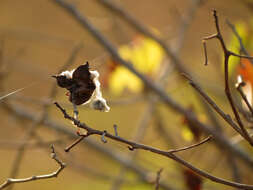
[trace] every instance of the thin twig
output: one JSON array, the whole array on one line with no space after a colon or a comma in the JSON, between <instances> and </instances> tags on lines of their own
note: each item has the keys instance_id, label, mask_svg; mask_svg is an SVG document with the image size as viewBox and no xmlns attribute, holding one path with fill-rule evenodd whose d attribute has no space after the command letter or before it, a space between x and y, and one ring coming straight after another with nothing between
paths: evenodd
<instances>
[{"instance_id":1,"label":"thin twig","mask_svg":"<svg viewBox=\"0 0 253 190\"><path fill-rule=\"evenodd\" d=\"M243 55L237 54L233 52L230 51L230 53L231 55L236 57L243 58L247 59L252 60L253 58L252 56Z\"/></svg>"},{"instance_id":2,"label":"thin twig","mask_svg":"<svg viewBox=\"0 0 253 190\"><path fill-rule=\"evenodd\" d=\"M104 134L104 131L94 129L81 122L78 120L76 120L72 117L56 102L55 103L56 107L61 111L64 117L65 118L71 121L78 127L84 129L91 135L97 135L101 136L103 135L111 139L128 145L132 150L139 149L145 150L157 154L170 158L188 168L192 170L201 176L202 176L217 183L239 188L243 188L248 190L252 190L253 189L253 185L250 185L232 182L212 175L204 171L197 168L179 157L170 152L161 150L153 147L127 140L121 137L116 136L109 133Z\"/></svg>"},{"instance_id":3,"label":"thin twig","mask_svg":"<svg viewBox=\"0 0 253 190\"><path fill-rule=\"evenodd\" d=\"M23 183L31 181L39 180L43 179L47 179L51 178L58 177L58 176L62 170L66 167L66 164L61 161L57 156L54 149L54 147L52 144L51 149L51 157L59 166L59 168L55 171L51 173L43 175L36 175L26 178L15 179L13 178L8 178L4 183L0 185L0 190L5 188L9 186L14 183Z\"/></svg>"},{"instance_id":4,"label":"thin twig","mask_svg":"<svg viewBox=\"0 0 253 190\"><path fill-rule=\"evenodd\" d=\"M167 152L174 153L187 150L194 148L203 144L207 142L212 139L212 136L210 136L206 138L199 142L189 146L181 148L170 150Z\"/></svg>"},{"instance_id":5,"label":"thin twig","mask_svg":"<svg viewBox=\"0 0 253 190\"><path fill-rule=\"evenodd\" d=\"M163 171L162 167L157 173L156 179L155 182L155 190L159 190L159 186L161 185L159 185L161 174L162 170Z\"/></svg>"},{"instance_id":6,"label":"thin twig","mask_svg":"<svg viewBox=\"0 0 253 190\"><path fill-rule=\"evenodd\" d=\"M69 152L72 148L78 144L86 137L88 136L83 135L81 136L80 137L80 138L75 141L63 150L66 152Z\"/></svg>"}]
</instances>

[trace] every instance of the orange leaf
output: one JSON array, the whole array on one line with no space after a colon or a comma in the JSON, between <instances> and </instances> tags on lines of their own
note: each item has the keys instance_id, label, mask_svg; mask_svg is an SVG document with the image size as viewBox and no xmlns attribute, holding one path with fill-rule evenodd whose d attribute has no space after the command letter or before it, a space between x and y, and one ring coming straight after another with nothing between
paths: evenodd
<instances>
[{"instance_id":1,"label":"orange leaf","mask_svg":"<svg viewBox=\"0 0 253 190\"><path fill-rule=\"evenodd\" d=\"M247 59L242 59L242 64L239 68L238 70L240 75L244 76L243 77L243 80L246 82L250 82L251 85L253 85L253 66L251 62Z\"/></svg>"}]
</instances>

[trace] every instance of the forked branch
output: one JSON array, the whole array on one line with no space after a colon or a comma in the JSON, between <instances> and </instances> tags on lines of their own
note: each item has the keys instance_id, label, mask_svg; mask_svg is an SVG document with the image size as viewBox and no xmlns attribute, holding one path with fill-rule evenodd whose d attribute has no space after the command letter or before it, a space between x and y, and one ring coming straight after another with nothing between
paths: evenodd
<instances>
[{"instance_id":1,"label":"forked branch","mask_svg":"<svg viewBox=\"0 0 253 190\"><path fill-rule=\"evenodd\" d=\"M51 149L51 158L56 161L56 162L59 166L59 168L55 171L51 173L43 175L36 175L26 178L22 178L18 179L10 178L5 181L1 186L0 184L0 190L5 188L11 185L11 184L18 183L23 183L31 181L46 179L51 178L58 177L58 176L62 170L66 167L66 164L61 161L57 156L54 149L54 147L52 144Z\"/></svg>"},{"instance_id":2,"label":"forked branch","mask_svg":"<svg viewBox=\"0 0 253 190\"><path fill-rule=\"evenodd\" d=\"M225 92L231 107L233 111L234 115L242 133L243 137L253 146L253 141L246 130L244 125L236 108L231 92L229 81L229 68L228 70L229 64L229 60L230 56L234 56L243 58L252 59L253 59L252 57L248 56L239 55L235 53L228 50L226 46L222 35L220 31L219 22L216 10L213 11L214 20L216 28L217 33L210 36L204 38L204 42L207 40L214 39L218 39L220 43L223 50L224 56L224 61L225 81ZM236 130L237 132L239 131L237 130Z\"/></svg>"},{"instance_id":3,"label":"forked branch","mask_svg":"<svg viewBox=\"0 0 253 190\"><path fill-rule=\"evenodd\" d=\"M253 185L251 185L243 184L225 180L226 179L219 178L208 173L202 170L197 168L186 161L175 155L172 150L166 151L142 144L137 143L109 133L104 131L95 129L90 127L84 123L82 123L69 115L66 111L66 110L61 107L56 101L55 104L59 110L63 113L64 118L65 118L71 121L79 128L86 130L86 131L89 136L92 135L96 135L103 136L118 142L128 145L129 150L133 150L138 149L145 150L171 159L192 170L201 176L202 176L215 182L226 185L238 188L241 188L249 190L253 190ZM199 145L201 144L200 142ZM188 148L184 149L185 150Z\"/></svg>"}]
</instances>

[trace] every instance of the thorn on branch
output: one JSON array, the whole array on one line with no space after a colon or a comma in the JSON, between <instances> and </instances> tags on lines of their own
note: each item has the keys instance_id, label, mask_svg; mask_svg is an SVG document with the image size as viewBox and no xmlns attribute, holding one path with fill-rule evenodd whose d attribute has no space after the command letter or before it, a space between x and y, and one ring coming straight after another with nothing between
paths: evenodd
<instances>
[{"instance_id":1,"label":"thorn on branch","mask_svg":"<svg viewBox=\"0 0 253 190\"><path fill-rule=\"evenodd\" d=\"M106 141L105 136L107 133L107 132L108 131L104 130L102 135L101 136L101 140L103 143L107 143L107 139Z\"/></svg>"},{"instance_id":2,"label":"thorn on branch","mask_svg":"<svg viewBox=\"0 0 253 190\"><path fill-rule=\"evenodd\" d=\"M113 126L116 138L117 136L118 138L117 126L115 123Z\"/></svg>"},{"instance_id":3,"label":"thorn on branch","mask_svg":"<svg viewBox=\"0 0 253 190\"><path fill-rule=\"evenodd\" d=\"M127 148L131 151L134 151L136 149L132 146L128 146Z\"/></svg>"}]
</instances>

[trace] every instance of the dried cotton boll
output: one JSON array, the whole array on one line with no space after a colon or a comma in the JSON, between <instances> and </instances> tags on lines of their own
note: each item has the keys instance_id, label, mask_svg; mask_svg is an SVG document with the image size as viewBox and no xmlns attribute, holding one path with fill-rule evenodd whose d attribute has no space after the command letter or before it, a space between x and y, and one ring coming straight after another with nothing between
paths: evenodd
<instances>
[{"instance_id":1,"label":"dried cotton boll","mask_svg":"<svg viewBox=\"0 0 253 190\"><path fill-rule=\"evenodd\" d=\"M73 71L64 71L61 73L59 74L62 76L66 76L67 79L72 79L73 72L76 70L71 70Z\"/></svg>"},{"instance_id":2,"label":"dried cotton boll","mask_svg":"<svg viewBox=\"0 0 253 190\"><path fill-rule=\"evenodd\" d=\"M111 109L110 108L107 104L105 99L102 96L101 88L100 88L99 75L98 71L90 71L91 75L92 75L93 81L96 87L94 92L91 98L90 104L92 108L98 110L102 111L107 112Z\"/></svg>"},{"instance_id":3,"label":"dried cotton boll","mask_svg":"<svg viewBox=\"0 0 253 190\"><path fill-rule=\"evenodd\" d=\"M58 86L59 86L68 90L70 94L69 97L69 101L74 104L77 105L84 105L90 103L91 108L102 111L107 112L111 109L109 107L106 103L106 100L102 97L102 93L100 88L99 75L98 71L90 71L89 68L89 63L87 62L86 64L82 65L75 69L71 71L65 71L61 73L58 75L53 76L57 81Z\"/></svg>"}]
</instances>

